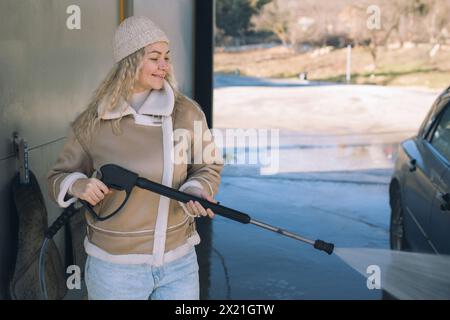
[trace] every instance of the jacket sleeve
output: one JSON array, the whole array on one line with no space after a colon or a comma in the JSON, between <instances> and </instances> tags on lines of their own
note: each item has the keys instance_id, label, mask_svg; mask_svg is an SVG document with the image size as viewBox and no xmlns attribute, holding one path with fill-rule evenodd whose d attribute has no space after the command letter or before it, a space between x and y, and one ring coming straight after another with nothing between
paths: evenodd
<instances>
[{"instance_id":1,"label":"jacket sleeve","mask_svg":"<svg viewBox=\"0 0 450 320\"><path fill-rule=\"evenodd\" d=\"M56 162L47 174L48 192L51 200L57 203L61 207L65 208L78 199L70 196L68 192L70 187L77 179L91 176L94 170L92 159L79 142L75 135L71 126L65 143L60 153L59 154Z\"/></svg>"},{"instance_id":2,"label":"jacket sleeve","mask_svg":"<svg viewBox=\"0 0 450 320\"><path fill-rule=\"evenodd\" d=\"M217 193L221 180L221 172L223 168L223 159L220 152L215 143L212 134L208 127L204 113L200 108L201 118L197 120L197 125L201 125L201 133L206 135L204 136L208 138L203 140L201 135L197 137L193 135L191 138L191 160L187 168L187 178L184 184L180 188L180 190L184 190L188 187L192 186L201 188L213 197Z\"/></svg>"}]
</instances>

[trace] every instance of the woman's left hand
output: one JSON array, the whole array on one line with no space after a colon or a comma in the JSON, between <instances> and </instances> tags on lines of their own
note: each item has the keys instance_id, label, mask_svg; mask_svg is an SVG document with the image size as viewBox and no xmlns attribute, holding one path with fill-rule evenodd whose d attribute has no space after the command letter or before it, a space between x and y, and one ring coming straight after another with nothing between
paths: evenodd
<instances>
[{"instance_id":1,"label":"woman's left hand","mask_svg":"<svg viewBox=\"0 0 450 320\"><path fill-rule=\"evenodd\" d=\"M191 215L199 217L200 216L207 216L207 215L211 218L213 218L215 214L214 213L211 209L205 209L199 202L190 200L188 203L185 203L185 206ZM218 202L215 200L203 190L199 188L195 187L189 187L184 190L184 192L198 197L209 201L214 203Z\"/></svg>"}]
</instances>

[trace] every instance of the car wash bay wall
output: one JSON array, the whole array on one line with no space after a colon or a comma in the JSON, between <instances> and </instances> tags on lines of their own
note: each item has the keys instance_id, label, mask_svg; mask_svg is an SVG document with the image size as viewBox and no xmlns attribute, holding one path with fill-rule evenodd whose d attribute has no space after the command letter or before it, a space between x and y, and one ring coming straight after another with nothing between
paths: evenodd
<instances>
[{"instance_id":1,"label":"car wash bay wall","mask_svg":"<svg viewBox=\"0 0 450 320\"><path fill-rule=\"evenodd\" d=\"M6 298L8 277L8 271L15 255L11 223L12 205L10 197L10 183L17 170L12 141L12 132L17 131L21 137L27 140L29 147L29 166L36 176L45 199L49 216L49 222L53 221L61 211L47 197L46 174L56 159L57 154L65 140L68 125L86 104L95 86L105 75L112 63L110 39L119 20L118 6L105 6L106 1L93 1L39 0L31 1L1 0L0 8L0 165L0 298ZM81 10L81 29L67 29L66 21L70 15L66 13L67 8L75 3ZM55 238L63 258L63 231Z\"/></svg>"},{"instance_id":2,"label":"car wash bay wall","mask_svg":"<svg viewBox=\"0 0 450 320\"><path fill-rule=\"evenodd\" d=\"M8 272L15 256L14 247L14 233L11 227L12 206L10 192L10 184L17 171L17 162L13 146L13 131L18 132L20 137L27 140L29 147L29 166L36 176L45 199L50 223L61 213L61 209L49 200L47 193L46 174L55 161L64 142L69 124L85 107L97 86L113 65L111 41L115 30L120 21L120 1L86 0L0 0L0 210L0 299L7 299ZM188 95L192 95L192 22L193 0L167 1L141 1L131 2L134 14L147 15L161 25L173 41L172 49L175 69L181 90ZM71 5L80 7L80 29L69 29L66 23L72 12L66 12ZM62 231L55 238L62 257L64 257L64 235Z\"/></svg>"}]
</instances>

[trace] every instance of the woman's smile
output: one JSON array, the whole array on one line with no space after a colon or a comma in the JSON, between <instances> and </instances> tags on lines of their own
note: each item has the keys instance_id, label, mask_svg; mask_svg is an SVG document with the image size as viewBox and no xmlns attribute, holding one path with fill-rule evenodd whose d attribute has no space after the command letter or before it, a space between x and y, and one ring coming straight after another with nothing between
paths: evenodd
<instances>
[{"instance_id":1,"label":"woman's smile","mask_svg":"<svg viewBox=\"0 0 450 320\"><path fill-rule=\"evenodd\" d=\"M163 80L165 77L165 75L160 75L154 74L151 76L153 76L159 79Z\"/></svg>"}]
</instances>

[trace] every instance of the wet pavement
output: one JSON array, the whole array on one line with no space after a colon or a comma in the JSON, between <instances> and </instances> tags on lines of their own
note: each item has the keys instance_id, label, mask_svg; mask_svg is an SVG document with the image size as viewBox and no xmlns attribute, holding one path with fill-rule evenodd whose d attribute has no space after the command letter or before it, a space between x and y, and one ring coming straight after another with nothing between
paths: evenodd
<instances>
[{"instance_id":1,"label":"wet pavement","mask_svg":"<svg viewBox=\"0 0 450 320\"><path fill-rule=\"evenodd\" d=\"M326 110L320 110L321 114L316 123L309 122L307 132L300 130L291 130L291 124L279 126L284 129L279 132L279 165L277 174L268 174L260 164L246 165L229 164L225 166L219 193L216 198L224 205L246 213L253 218L296 233L310 239L321 239L333 243L340 248L374 248L387 249L389 245L389 220L388 187L399 142L417 131L419 119L411 119L407 108L398 108L390 115L397 119L408 118L409 124L384 126L380 123L371 127L359 122L356 127L341 121L338 131L333 125L333 120L319 121L326 118ZM379 299L383 297L381 290L369 290L366 283L367 279L351 268L336 256L315 250L312 246L251 225L245 225L218 216L211 222L207 218L198 222L203 242L198 248L201 271L201 294L203 299ZM237 124L244 124L248 127L266 127L266 121L258 124L245 118L257 109L258 104L249 105L245 97L249 94L254 99L260 91L255 86L256 93L246 84L230 88L233 80L221 78L221 84L227 89L227 100L235 111L242 108L243 112L234 114ZM233 159L241 154L262 151L256 146L234 149L225 144L222 149L227 155L227 159ZM421 99L416 99L416 105L410 105L411 110L420 110L420 116L426 113L430 104L424 104L434 96L429 93L417 92ZM214 123L223 130L230 125L228 113L217 108ZM373 120L377 102L368 107L360 110L359 119ZM301 104L302 93L293 101L291 91L285 91L286 99ZM216 91L216 99L223 97L224 93ZM309 117L313 118L314 108L307 112ZM300 86L288 90L305 90ZM403 92L395 92L396 100ZM223 100L220 108L227 108ZM330 114L335 117L335 111L330 109ZM407 97L409 105L414 98ZM274 91L286 88L269 88ZM237 95L235 99L228 94L232 93ZM392 95L395 89L388 88ZM282 98L283 92L276 92ZM271 128L276 128L276 124L272 123ZM330 131L325 128L330 123ZM320 94L317 98L320 104Z\"/></svg>"},{"instance_id":2,"label":"wet pavement","mask_svg":"<svg viewBox=\"0 0 450 320\"><path fill-rule=\"evenodd\" d=\"M396 144L354 145L347 146L326 144L326 147L310 145L301 147L285 145L280 148L280 173L273 175L263 175L259 166L228 165L224 168L220 190L216 198L224 205L248 214L253 218L296 233L309 239L321 239L333 243L338 247L353 247L388 248L389 207L388 202L388 185L394 157L391 151L396 149ZM200 250L200 261L209 260L201 265L208 274L209 280L202 278L202 298L211 299L381 299L381 292L367 289L366 280L334 255L329 256L314 249L309 245L251 225L245 225L217 216L209 227L204 220L201 229L207 229L210 234ZM295 132L289 135L291 142Z\"/></svg>"}]
</instances>

